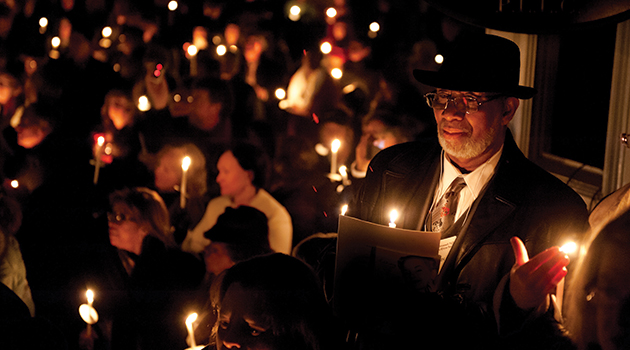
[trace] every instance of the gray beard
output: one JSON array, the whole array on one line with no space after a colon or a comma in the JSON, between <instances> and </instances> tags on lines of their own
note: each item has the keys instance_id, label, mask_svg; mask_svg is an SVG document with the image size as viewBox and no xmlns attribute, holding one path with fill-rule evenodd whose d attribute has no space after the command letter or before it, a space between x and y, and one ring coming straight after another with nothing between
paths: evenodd
<instances>
[{"instance_id":1,"label":"gray beard","mask_svg":"<svg viewBox=\"0 0 630 350\"><path fill-rule=\"evenodd\" d=\"M472 159L481 155L492 143L498 131L497 125L494 125L484 133L480 139L472 139L471 135L461 143L453 144L445 139L443 133L442 128L438 126L438 139L441 146L447 154L455 158L464 159Z\"/></svg>"}]
</instances>

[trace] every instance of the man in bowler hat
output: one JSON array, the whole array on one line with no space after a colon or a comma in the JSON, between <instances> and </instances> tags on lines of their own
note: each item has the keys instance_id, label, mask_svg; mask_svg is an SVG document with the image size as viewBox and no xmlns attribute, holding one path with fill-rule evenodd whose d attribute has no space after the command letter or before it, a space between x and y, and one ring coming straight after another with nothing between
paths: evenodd
<instances>
[{"instance_id":1,"label":"man in bowler hat","mask_svg":"<svg viewBox=\"0 0 630 350\"><path fill-rule=\"evenodd\" d=\"M389 221L389 211L394 208L401 214L396 225L401 228L441 232L442 242L452 242L452 247L444 257L435 284L435 293L441 297L445 308L425 308L437 313L420 317L434 317L444 335L453 334L438 341L470 348L491 348L534 322L553 314L554 306L552 294L561 278L566 274L568 259L558 248L567 239L578 239L587 230L587 210L582 198L561 181L529 161L518 148L508 127L522 99L532 98L537 90L519 85L520 53L518 46L510 40L491 35L480 35L454 44L450 51L444 53L444 61L438 71L414 70L414 78L436 89L425 97L435 116L439 142L422 141L394 146L382 151L371 161L365 185L349 206L348 215L386 225ZM437 337L439 333L431 333L428 337ZM428 339L418 340L425 344Z\"/></svg>"}]
</instances>

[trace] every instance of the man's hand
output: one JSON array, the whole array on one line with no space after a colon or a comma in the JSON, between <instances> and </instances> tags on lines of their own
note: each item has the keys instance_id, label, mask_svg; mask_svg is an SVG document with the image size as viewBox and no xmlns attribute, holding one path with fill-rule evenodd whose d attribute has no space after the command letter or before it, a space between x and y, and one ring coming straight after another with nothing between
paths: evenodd
<instances>
[{"instance_id":1,"label":"man's hand","mask_svg":"<svg viewBox=\"0 0 630 350\"><path fill-rule=\"evenodd\" d=\"M517 237L512 237L510 241L512 246L516 261L510 273L510 281L509 290L512 297L518 307L524 310L529 310L538 307L546 302L548 294L554 290L559 282L567 273L566 267L569 262L569 258L556 247L551 247L535 256L530 261L526 248L521 240Z\"/></svg>"}]
</instances>

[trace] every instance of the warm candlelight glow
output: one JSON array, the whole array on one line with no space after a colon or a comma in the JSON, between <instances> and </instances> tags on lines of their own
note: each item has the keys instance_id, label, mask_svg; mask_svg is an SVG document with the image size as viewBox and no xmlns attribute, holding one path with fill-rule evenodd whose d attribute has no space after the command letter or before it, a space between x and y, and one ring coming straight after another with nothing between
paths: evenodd
<instances>
[{"instance_id":1,"label":"warm candlelight glow","mask_svg":"<svg viewBox=\"0 0 630 350\"><path fill-rule=\"evenodd\" d=\"M103 146L104 142L105 142L105 138L103 136L99 136L97 140L97 143L99 147Z\"/></svg>"},{"instance_id":2,"label":"warm candlelight glow","mask_svg":"<svg viewBox=\"0 0 630 350\"><path fill-rule=\"evenodd\" d=\"M295 5L290 8L288 18L293 21L298 21L301 17L301 9L299 6Z\"/></svg>"},{"instance_id":3,"label":"warm candlelight glow","mask_svg":"<svg viewBox=\"0 0 630 350\"><path fill-rule=\"evenodd\" d=\"M178 2L174 0L173 0L168 3L168 9L171 11L175 11L178 7Z\"/></svg>"},{"instance_id":4,"label":"warm candlelight glow","mask_svg":"<svg viewBox=\"0 0 630 350\"><path fill-rule=\"evenodd\" d=\"M389 217L390 215L390 220L389 227L395 228L396 227L396 223L395 222L398 218L399 214L398 213L395 209L391 211Z\"/></svg>"},{"instance_id":5,"label":"warm candlelight glow","mask_svg":"<svg viewBox=\"0 0 630 350\"><path fill-rule=\"evenodd\" d=\"M331 7L326 10L326 15L330 18L334 18L337 14L337 12L335 8Z\"/></svg>"},{"instance_id":6,"label":"warm candlelight glow","mask_svg":"<svg viewBox=\"0 0 630 350\"><path fill-rule=\"evenodd\" d=\"M197 47L194 45L189 45L187 49L187 51L188 55L193 56L195 56L198 52Z\"/></svg>"},{"instance_id":7,"label":"warm candlelight glow","mask_svg":"<svg viewBox=\"0 0 630 350\"><path fill-rule=\"evenodd\" d=\"M86 296L87 300L89 306L92 306L94 299L94 294L92 290L90 289L89 288L86 292Z\"/></svg>"},{"instance_id":8,"label":"warm candlelight glow","mask_svg":"<svg viewBox=\"0 0 630 350\"><path fill-rule=\"evenodd\" d=\"M189 156L185 156L182 161L182 168L185 172L186 171L188 170L191 163L191 160Z\"/></svg>"},{"instance_id":9,"label":"warm candlelight glow","mask_svg":"<svg viewBox=\"0 0 630 350\"><path fill-rule=\"evenodd\" d=\"M52 47L56 49L57 48L60 46L61 40L58 36L56 36L51 39L51 43Z\"/></svg>"},{"instance_id":10,"label":"warm candlelight glow","mask_svg":"<svg viewBox=\"0 0 630 350\"><path fill-rule=\"evenodd\" d=\"M106 38L109 38L112 34L112 28L108 26L107 26L102 29L102 36Z\"/></svg>"},{"instance_id":11,"label":"warm candlelight glow","mask_svg":"<svg viewBox=\"0 0 630 350\"><path fill-rule=\"evenodd\" d=\"M98 314L95 309L91 306L87 304L81 304L79 310L80 315L84 321L85 322L89 325L91 325L97 322L99 318Z\"/></svg>"},{"instance_id":12,"label":"warm candlelight glow","mask_svg":"<svg viewBox=\"0 0 630 350\"><path fill-rule=\"evenodd\" d=\"M151 105L146 95L144 95L139 97L137 106L139 110L144 112L149 110L151 109Z\"/></svg>"},{"instance_id":13,"label":"warm candlelight glow","mask_svg":"<svg viewBox=\"0 0 630 350\"><path fill-rule=\"evenodd\" d=\"M441 64L443 63L444 59L444 58L441 54L437 54L434 59L436 63Z\"/></svg>"},{"instance_id":14,"label":"warm candlelight glow","mask_svg":"<svg viewBox=\"0 0 630 350\"><path fill-rule=\"evenodd\" d=\"M343 72L342 70L338 68L335 68L331 70L331 76L335 79L339 79L343 76Z\"/></svg>"},{"instance_id":15,"label":"warm candlelight glow","mask_svg":"<svg viewBox=\"0 0 630 350\"><path fill-rule=\"evenodd\" d=\"M323 42L320 46L320 48L321 52L325 54L329 54L332 50L332 45L328 42Z\"/></svg>"},{"instance_id":16,"label":"warm candlelight glow","mask_svg":"<svg viewBox=\"0 0 630 350\"><path fill-rule=\"evenodd\" d=\"M222 56L226 54L227 50L226 46L224 45L218 45L216 49L216 52L218 56Z\"/></svg>"},{"instance_id":17,"label":"warm candlelight glow","mask_svg":"<svg viewBox=\"0 0 630 350\"><path fill-rule=\"evenodd\" d=\"M369 26L370 31L373 32L378 32L380 30L380 26L379 23L375 22L372 22Z\"/></svg>"},{"instance_id":18,"label":"warm candlelight glow","mask_svg":"<svg viewBox=\"0 0 630 350\"><path fill-rule=\"evenodd\" d=\"M191 313L187 318L185 322L189 335L190 340L191 348L195 348L196 344L194 334L193 322L195 322L199 314L195 313Z\"/></svg>"},{"instance_id":19,"label":"warm candlelight glow","mask_svg":"<svg viewBox=\"0 0 630 350\"><path fill-rule=\"evenodd\" d=\"M348 209L348 205L346 204L344 204L341 209L341 215L344 216L345 216L346 213Z\"/></svg>"},{"instance_id":20,"label":"warm candlelight glow","mask_svg":"<svg viewBox=\"0 0 630 350\"><path fill-rule=\"evenodd\" d=\"M14 189L19 187L19 182L16 180L12 180L11 183L11 187L14 188Z\"/></svg>"},{"instance_id":21,"label":"warm candlelight glow","mask_svg":"<svg viewBox=\"0 0 630 350\"><path fill-rule=\"evenodd\" d=\"M331 144L331 150L333 153L337 153L340 147L341 142L340 141L339 139L334 139Z\"/></svg>"},{"instance_id":22,"label":"warm candlelight glow","mask_svg":"<svg viewBox=\"0 0 630 350\"><path fill-rule=\"evenodd\" d=\"M343 166L339 167L339 172L343 177L347 176L347 167L345 165L341 165Z\"/></svg>"},{"instance_id":23,"label":"warm candlelight glow","mask_svg":"<svg viewBox=\"0 0 630 350\"><path fill-rule=\"evenodd\" d=\"M572 242L569 242L560 247L560 251L565 253L566 254L571 254L575 252L576 252L578 247L576 243L571 241Z\"/></svg>"},{"instance_id":24,"label":"warm candlelight glow","mask_svg":"<svg viewBox=\"0 0 630 350\"><path fill-rule=\"evenodd\" d=\"M45 17L41 17L39 21L40 28L41 27L47 27L48 25L48 19Z\"/></svg>"},{"instance_id":25,"label":"warm candlelight glow","mask_svg":"<svg viewBox=\"0 0 630 350\"><path fill-rule=\"evenodd\" d=\"M286 96L286 91L284 89L280 88L279 88L275 90L275 96L280 100L284 99Z\"/></svg>"}]
</instances>

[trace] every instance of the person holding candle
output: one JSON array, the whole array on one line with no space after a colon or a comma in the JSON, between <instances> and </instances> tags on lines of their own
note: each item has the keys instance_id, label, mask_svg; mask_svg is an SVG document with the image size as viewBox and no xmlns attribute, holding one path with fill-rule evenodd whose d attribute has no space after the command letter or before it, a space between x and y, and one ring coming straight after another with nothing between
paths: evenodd
<instances>
[{"instance_id":1,"label":"person holding candle","mask_svg":"<svg viewBox=\"0 0 630 350\"><path fill-rule=\"evenodd\" d=\"M250 144L241 143L232 147L221 155L217 164L219 173L216 180L221 189L221 196L213 199L209 202L203 217L194 229L189 231L182 245L182 249L189 252L199 254L211 242L202 236L206 231L215 225L219 216L229 207L235 208L244 205L254 207L267 215L269 230L269 244L274 251L290 254L292 247L292 240L293 234L291 217L285 208L264 189L267 177L268 167L268 159L262 150Z\"/></svg>"},{"instance_id":2,"label":"person holding candle","mask_svg":"<svg viewBox=\"0 0 630 350\"><path fill-rule=\"evenodd\" d=\"M205 156L198 147L191 143L181 145L169 144L163 147L157 155L157 165L154 171L154 186L165 202L169 211L172 225L175 229L174 236L177 243L181 244L186 235L187 231L195 227L202 217L209 199L207 197L207 177ZM182 176L183 176L182 162L185 156L190 157L190 165L186 173L187 180L185 208L181 208L180 204Z\"/></svg>"},{"instance_id":3,"label":"person holding candle","mask_svg":"<svg viewBox=\"0 0 630 350\"><path fill-rule=\"evenodd\" d=\"M519 330L522 325L534 319L549 317L550 303L549 294L557 280L551 278L539 283L537 274L544 274L557 264L543 264L539 270L535 264L551 258L561 261L563 256L553 245L563 243L567 239L579 240L588 227L586 206L580 196L556 178L526 159L516 144L508 127L522 99L532 98L537 90L519 84L520 51L513 41L491 35L480 35L459 40L444 54L445 60L438 71L414 70L414 76L419 82L435 87L436 91L426 94L427 102L434 112L439 143L427 140L393 146L378 153L371 162L364 186L349 206L348 215L386 225L389 221L389 209L394 207L403 214L396 223L399 228L426 230L441 229L443 242L454 242L435 281L435 291L444 298L446 304L440 315L444 321L457 320L449 330L436 327L436 331L459 336L444 338L467 348L489 348L503 336ZM510 239L515 236L521 239L532 258L518 260L511 248ZM443 197L452 184L457 182L458 192L452 191L459 205L451 207ZM446 307L448 300L459 300L460 307ZM528 298L539 291L543 283L543 298ZM376 332L363 335L378 338ZM410 310L398 310L404 315Z\"/></svg>"},{"instance_id":4,"label":"person holding candle","mask_svg":"<svg viewBox=\"0 0 630 350\"><path fill-rule=\"evenodd\" d=\"M112 247L104 250L97 260L97 265L86 282L98 295L98 304L99 322L93 325L93 334L99 334L112 349L175 349L185 345L186 331L180 319L180 315L195 296L195 292L201 282L204 272L203 264L194 257L179 250L174 242L167 207L156 191L140 187L117 190L110 195L110 210L108 214L109 241Z\"/></svg>"}]
</instances>

